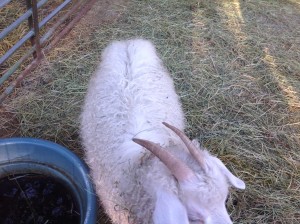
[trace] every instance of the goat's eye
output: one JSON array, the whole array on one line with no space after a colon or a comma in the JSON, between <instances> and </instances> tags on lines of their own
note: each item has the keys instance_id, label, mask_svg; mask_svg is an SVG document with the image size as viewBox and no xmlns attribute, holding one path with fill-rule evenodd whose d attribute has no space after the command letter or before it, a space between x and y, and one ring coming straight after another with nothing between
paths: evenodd
<instances>
[{"instance_id":1,"label":"goat's eye","mask_svg":"<svg viewBox=\"0 0 300 224\"><path fill-rule=\"evenodd\" d=\"M200 219L189 219L190 224L204 224L204 222Z\"/></svg>"},{"instance_id":2,"label":"goat's eye","mask_svg":"<svg viewBox=\"0 0 300 224\"><path fill-rule=\"evenodd\" d=\"M189 214L188 217L189 221L193 221L191 222L197 221L197 218L192 215Z\"/></svg>"},{"instance_id":3,"label":"goat's eye","mask_svg":"<svg viewBox=\"0 0 300 224\"><path fill-rule=\"evenodd\" d=\"M190 222L195 223L193 222L198 223L202 220L200 218L195 215L189 215L188 217Z\"/></svg>"}]
</instances>

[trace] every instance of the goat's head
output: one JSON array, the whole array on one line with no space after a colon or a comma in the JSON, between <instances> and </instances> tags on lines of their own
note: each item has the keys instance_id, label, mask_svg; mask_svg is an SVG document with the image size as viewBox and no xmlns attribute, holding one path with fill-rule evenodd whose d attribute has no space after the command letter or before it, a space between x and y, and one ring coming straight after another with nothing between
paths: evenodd
<instances>
[{"instance_id":1,"label":"goat's head","mask_svg":"<svg viewBox=\"0 0 300 224\"><path fill-rule=\"evenodd\" d=\"M186 224L190 223L205 224L228 224L232 223L226 209L225 204L228 194L228 188L230 185L239 189L245 189L245 183L231 173L219 159L211 155L205 150L201 149L197 141L192 141L180 130L166 123L162 123L176 133L184 143L189 151L190 155L197 164L197 168L190 166L163 148L159 145L149 141L138 139L133 139L133 141L143 146L150 151L166 165L178 182L179 190L179 197L176 196L166 190L159 190L156 192L157 198L153 218L155 224L166 223L177 223Z\"/></svg>"}]
</instances>

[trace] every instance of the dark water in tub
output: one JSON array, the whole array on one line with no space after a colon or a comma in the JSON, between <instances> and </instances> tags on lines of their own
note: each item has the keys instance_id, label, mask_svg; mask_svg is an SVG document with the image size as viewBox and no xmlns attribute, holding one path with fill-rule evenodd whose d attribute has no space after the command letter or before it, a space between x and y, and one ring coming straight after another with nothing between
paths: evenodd
<instances>
[{"instance_id":1,"label":"dark water in tub","mask_svg":"<svg viewBox=\"0 0 300 224\"><path fill-rule=\"evenodd\" d=\"M20 175L13 175L6 177L0 179L0 224L80 224L80 218L79 209L76 200L73 196L71 191L66 188L63 184L52 177L38 174L24 174Z\"/></svg>"}]
</instances>

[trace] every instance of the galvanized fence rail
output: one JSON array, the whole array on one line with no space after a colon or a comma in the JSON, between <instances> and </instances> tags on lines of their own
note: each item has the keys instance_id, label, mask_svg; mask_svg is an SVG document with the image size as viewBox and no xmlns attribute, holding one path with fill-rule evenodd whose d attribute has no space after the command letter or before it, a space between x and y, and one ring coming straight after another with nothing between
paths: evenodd
<instances>
[{"instance_id":1,"label":"galvanized fence rail","mask_svg":"<svg viewBox=\"0 0 300 224\"><path fill-rule=\"evenodd\" d=\"M65 0L51 12L40 21L38 16L39 10L46 3L52 0L25 0L26 1L27 11L12 23L0 32L0 43L6 37L23 22L27 20L28 21L29 31L13 46L0 58L0 67L22 46L29 40L31 43L31 47L14 65L4 71L0 78L0 87L4 85L4 84L28 58L32 56L32 62L16 77L13 80L3 91L0 96L0 105L6 97L13 92L14 88L36 67L44 56L62 37L68 33L71 29L87 12L97 0L78 0L74 2L74 0ZM55 16L70 3L74 3L72 7L49 28L44 35L40 37L40 30ZM45 44L51 38L55 32L70 16L76 14L76 15L61 32L54 36L52 41L46 47ZM12 1L10 0L0 0L0 9L4 7Z\"/></svg>"}]
</instances>

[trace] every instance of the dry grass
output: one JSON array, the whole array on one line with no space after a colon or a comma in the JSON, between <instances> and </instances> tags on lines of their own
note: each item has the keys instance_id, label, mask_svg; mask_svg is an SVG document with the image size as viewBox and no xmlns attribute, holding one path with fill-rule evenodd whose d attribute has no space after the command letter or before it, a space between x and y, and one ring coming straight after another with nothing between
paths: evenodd
<instances>
[{"instance_id":1,"label":"dry grass","mask_svg":"<svg viewBox=\"0 0 300 224\"><path fill-rule=\"evenodd\" d=\"M17 1L14 0L3 8L0 9L0 31L4 30L8 25L12 23L23 14L27 11L25 2ZM26 22L23 22L23 23L10 33L7 37L0 41L0 56L2 56L12 47L16 44L18 40L24 36L28 31L28 27ZM19 52L16 52L13 58L7 60L4 64L0 65L0 74L4 73L7 68L11 66L20 58L21 58L24 52L28 48L30 44L29 41L22 47L21 47Z\"/></svg>"},{"instance_id":2,"label":"dry grass","mask_svg":"<svg viewBox=\"0 0 300 224\"><path fill-rule=\"evenodd\" d=\"M19 135L49 139L64 145L82 155L78 134L78 117L89 78L98 62L101 51L110 40L138 37L143 37L153 40L165 64L172 74L185 111L188 125L186 130L190 137L196 137L213 153L218 155L236 175L244 179L248 187L244 192L233 191L228 201L228 208L235 223L300 223L300 217L300 104L299 100L300 94L300 6L298 0L229 0L197 0L182 1L160 0L144 1L133 0L126 3L117 0L103 3L98 2L93 12L88 15L56 50L46 57L46 61L23 84L14 97L7 100L2 110L9 111L20 122ZM106 4L105 15L94 11L101 9L101 4ZM96 15L101 15L94 24L89 21ZM100 217L98 223L106 223Z\"/></svg>"},{"instance_id":3,"label":"dry grass","mask_svg":"<svg viewBox=\"0 0 300 224\"><path fill-rule=\"evenodd\" d=\"M15 21L27 11L26 1L13 0L4 7L0 9L0 31L4 30L7 27ZM0 56L2 56L11 48L23 37L29 32L29 28L27 19L15 29L8 34L4 39L0 41ZM32 46L30 40L27 40L6 62L0 65L0 75L4 74L8 68L12 67ZM46 2L43 6L38 9L38 13L39 21L40 22L51 12L62 3L65 1L63 0L53 0ZM75 3L79 0L74 0L70 3L40 29L40 37L42 37L57 20L60 16L64 14ZM30 63L33 57L29 57L20 67L4 86L0 86L0 92L1 94L10 81L14 80ZM64 26L66 23L60 26L55 33L58 33ZM50 41L51 37L47 40Z\"/></svg>"}]
</instances>

